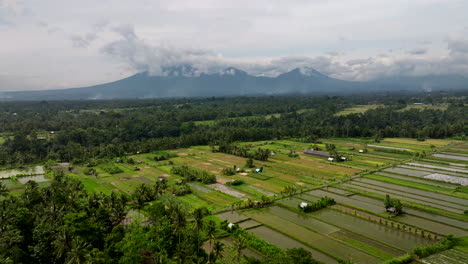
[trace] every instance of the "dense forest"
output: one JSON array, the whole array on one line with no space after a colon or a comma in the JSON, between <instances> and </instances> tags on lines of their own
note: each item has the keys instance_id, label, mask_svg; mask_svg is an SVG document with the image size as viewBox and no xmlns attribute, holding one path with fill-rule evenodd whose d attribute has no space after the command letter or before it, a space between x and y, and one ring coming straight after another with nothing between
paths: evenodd
<instances>
[{"instance_id":1,"label":"dense forest","mask_svg":"<svg viewBox=\"0 0 468 264\"><path fill-rule=\"evenodd\" d=\"M0 145L0 166L17 167L26 164L51 160L81 163L95 159L119 157L126 154L201 145L272 139L301 138L312 142L315 138L340 137L367 137L371 138L394 137L431 138L464 137L468 132L466 121L468 116L467 99L463 94L421 94L374 96L324 97L242 97L182 99L91 101L68 101L8 102L0 103L0 135L5 143ZM335 115L340 111L348 107L367 104L381 105L362 113L353 113L346 115ZM429 105L445 105L445 109L430 108L424 109L404 108L415 103L423 103Z\"/></svg>"},{"instance_id":2,"label":"dense forest","mask_svg":"<svg viewBox=\"0 0 468 264\"><path fill-rule=\"evenodd\" d=\"M0 182L0 264L25 263L67 263L71 264L88 263L215 263L223 251L223 245L217 238L223 232L231 232L235 242L235 248L238 253L237 258L241 258L241 250L251 243L255 243L256 248L267 256L264 260L248 259L248 263L296 263L313 264L317 263L307 251L297 248L284 251L272 246L240 229L227 230L225 222L217 223L207 217L211 213L204 207L193 209L167 194L167 186L158 182L153 185L142 184L130 195L114 192L109 195L101 194L90 194L84 190L83 184L78 180L67 177L60 170L54 172L53 180L49 186L40 189L35 181L29 181L24 192L19 196L10 195L4 185ZM144 211L147 218L143 221L124 222L130 209ZM207 240L212 247L208 253L200 246Z\"/></svg>"}]
</instances>

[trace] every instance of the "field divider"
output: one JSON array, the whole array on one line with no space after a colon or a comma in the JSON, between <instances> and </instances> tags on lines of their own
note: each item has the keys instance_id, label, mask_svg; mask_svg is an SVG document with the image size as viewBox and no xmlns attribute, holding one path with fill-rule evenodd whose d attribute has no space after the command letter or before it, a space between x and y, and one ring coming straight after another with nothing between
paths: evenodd
<instances>
[{"instance_id":1,"label":"field divider","mask_svg":"<svg viewBox=\"0 0 468 264\"><path fill-rule=\"evenodd\" d=\"M286 233L280 229L278 229L271 225L270 224L262 223L265 226L284 235L302 243L308 246L337 260L339 260L343 259L329 252L315 246L296 237L287 233ZM261 224L261 221L255 220L254 218L254 220L260 222ZM344 243L339 242L342 244Z\"/></svg>"},{"instance_id":2,"label":"field divider","mask_svg":"<svg viewBox=\"0 0 468 264\"><path fill-rule=\"evenodd\" d=\"M462 215L450 212L435 208L411 202L405 201L404 202L404 206L410 207L416 209L425 211L443 216L454 219L460 221L467 221L467 218ZM383 204L384 196L378 194L356 189L348 187L341 187L340 189L348 190L367 197L382 200ZM337 188L339 187L335 186L333 186ZM455 226L453 227L457 227L459 226ZM446 223L441 223L444 224Z\"/></svg>"},{"instance_id":3,"label":"field divider","mask_svg":"<svg viewBox=\"0 0 468 264\"><path fill-rule=\"evenodd\" d=\"M406 252L405 250L398 248L394 246L381 241L376 240L374 239L350 230L334 224L326 222L310 214L306 214L307 216L312 218L318 221L329 225L334 226L339 229L345 230L358 236L364 237L365 238L376 243L376 244L380 244L379 243L395 250L401 251L402 253ZM327 237L336 241L340 243L351 247L361 251L367 254L372 255L367 252L361 249L355 247L345 242L328 235L329 234L324 234L307 226L302 224L294 223L295 224L314 232ZM299 210L292 210L292 208L288 206L278 205L278 206L295 213L300 212ZM285 220L290 222L291 221L285 218L280 215L274 215L277 216ZM334 206L329 206L331 207L326 207L335 210ZM380 258L377 256L373 255L375 257ZM299 241L301 241L295 238L293 238ZM268 224L263 224L266 225Z\"/></svg>"},{"instance_id":4,"label":"field divider","mask_svg":"<svg viewBox=\"0 0 468 264\"><path fill-rule=\"evenodd\" d=\"M390 187L374 186L369 183L357 181L353 181L355 182L348 183L348 184L356 186L356 188L360 187L361 188L368 188L377 192L387 192L387 193L396 195L401 196L408 199L412 199L423 202L430 203L432 203L431 202L440 206L444 206L452 209L462 211L467 209L465 208L462 209L463 205L445 200L440 199L418 194L410 193L405 194L398 190ZM432 201L430 200L424 200L424 198L432 199ZM387 189L389 191L381 190L383 189ZM418 197L419 198L412 197L413 196L418 196ZM371 187L367 185L372 185L372 187ZM449 205L446 204L451 204Z\"/></svg>"}]
</instances>

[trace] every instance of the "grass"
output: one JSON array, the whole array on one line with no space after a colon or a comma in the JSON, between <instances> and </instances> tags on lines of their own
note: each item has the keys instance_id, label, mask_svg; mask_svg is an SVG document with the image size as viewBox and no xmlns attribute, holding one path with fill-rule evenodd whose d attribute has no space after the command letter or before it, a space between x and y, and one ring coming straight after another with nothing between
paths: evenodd
<instances>
[{"instance_id":1,"label":"grass","mask_svg":"<svg viewBox=\"0 0 468 264\"><path fill-rule=\"evenodd\" d=\"M457 246L453 247L456 249L468 254L468 236L464 236L462 237L458 237L457 240Z\"/></svg>"},{"instance_id":2,"label":"grass","mask_svg":"<svg viewBox=\"0 0 468 264\"><path fill-rule=\"evenodd\" d=\"M352 114L360 113L364 113L369 110L371 109L375 109L379 107L384 107L384 105L357 105L352 107L346 108L335 114L335 116L342 116Z\"/></svg>"},{"instance_id":3,"label":"grass","mask_svg":"<svg viewBox=\"0 0 468 264\"><path fill-rule=\"evenodd\" d=\"M419 105L409 104L411 105L407 105L405 108L398 110L399 112L406 111L414 109L421 110L440 110L444 111L447 110L448 106L447 104L441 104L433 105L429 104Z\"/></svg>"}]
</instances>

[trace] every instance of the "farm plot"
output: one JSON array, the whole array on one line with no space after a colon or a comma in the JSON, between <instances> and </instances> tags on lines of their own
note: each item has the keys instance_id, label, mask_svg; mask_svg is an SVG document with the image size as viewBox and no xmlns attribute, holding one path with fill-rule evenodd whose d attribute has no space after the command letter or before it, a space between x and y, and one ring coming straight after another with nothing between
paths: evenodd
<instances>
[{"instance_id":1,"label":"farm plot","mask_svg":"<svg viewBox=\"0 0 468 264\"><path fill-rule=\"evenodd\" d=\"M345 230L340 230L329 235L331 237L335 239L344 243L360 249L373 255L383 260L394 258L394 257L403 255L405 252L383 244L381 243L356 234Z\"/></svg>"},{"instance_id":2,"label":"farm plot","mask_svg":"<svg viewBox=\"0 0 468 264\"><path fill-rule=\"evenodd\" d=\"M313 202L311 203L318 201L320 198L316 196L313 196L309 194L305 193L300 193L302 194L298 194L294 196L300 199L302 199L307 202Z\"/></svg>"},{"instance_id":3,"label":"farm plot","mask_svg":"<svg viewBox=\"0 0 468 264\"><path fill-rule=\"evenodd\" d=\"M253 227L258 226L261 224L253 220L246 220L244 221L243 221L239 223L238 223L240 228L244 229L248 229Z\"/></svg>"},{"instance_id":4,"label":"farm plot","mask_svg":"<svg viewBox=\"0 0 468 264\"><path fill-rule=\"evenodd\" d=\"M350 196L354 194L353 192L349 192L349 191L333 187L325 187L324 190L326 190L326 191L334 193L345 196Z\"/></svg>"},{"instance_id":5,"label":"farm plot","mask_svg":"<svg viewBox=\"0 0 468 264\"><path fill-rule=\"evenodd\" d=\"M286 207L295 208L297 208L300 203L305 201L304 200L296 197L292 196L290 197L284 198L277 201L275 202Z\"/></svg>"},{"instance_id":6,"label":"farm plot","mask_svg":"<svg viewBox=\"0 0 468 264\"><path fill-rule=\"evenodd\" d=\"M302 248L312 253L313 258L320 261L324 263L339 263L336 259L329 256L321 252L295 240L272 229L265 226L261 226L248 230L248 231L262 239L272 244L284 249L295 248L297 247Z\"/></svg>"},{"instance_id":7,"label":"farm plot","mask_svg":"<svg viewBox=\"0 0 468 264\"><path fill-rule=\"evenodd\" d=\"M466 161L468 161L468 157L464 156L457 155L451 154L441 154L435 153L437 154L432 154L432 156L441 158L450 159Z\"/></svg>"},{"instance_id":8,"label":"farm plot","mask_svg":"<svg viewBox=\"0 0 468 264\"><path fill-rule=\"evenodd\" d=\"M399 147L386 146L382 145L368 144L367 145L368 147L383 148L387 149L402 150L408 151L411 149Z\"/></svg>"},{"instance_id":9,"label":"farm plot","mask_svg":"<svg viewBox=\"0 0 468 264\"><path fill-rule=\"evenodd\" d=\"M296 224L290 222L280 217L269 214L265 214L263 210L257 210L253 211L247 211L243 213L257 221L260 222L273 229L289 236L299 241L315 248L318 248L331 255L344 259L351 259L360 263L379 263L382 261L377 258L351 247L341 243L326 236L312 231Z\"/></svg>"},{"instance_id":10,"label":"farm plot","mask_svg":"<svg viewBox=\"0 0 468 264\"><path fill-rule=\"evenodd\" d=\"M466 199L456 197L438 193L407 187L395 184L388 183L380 181L367 178L358 178L353 181L361 182L375 186L382 187L390 190L394 190L402 193L411 194L435 199L448 202L455 204L462 205L461 209L465 208L468 209L468 200Z\"/></svg>"},{"instance_id":11,"label":"farm plot","mask_svg":"<svg viewBox=\"0 0 468 264\"><path fill-rule=\"evenodd\" d=\"M442 139L427 139L424 141L418 141L414 139L408 138L386 138L381 142L383 143L391 145L402 146L412 146L411 148L417 147L429 149L431 144L437 147L442 147L447 145L453 142L453 141Z\"/></svg>"},{"instance_id":12,"label":"farm plot","mask_svg":"<svg viewBox=\"0 0 468 264\"><path fill-rule=\"evenodd\" d=\"M456 236L463 236L468 235L468 231L455 227L453 227L443 223L439 223L431 220L422 218L417 216L406 213L402 215L395 218L394 219L401 222L413 225L442 234L453 234Z\"/></svg>"},{"instance_id":13,"label":"farm plot","mask_svg":"<svg viewBox=\"0 0 468 264\"><path fill-rule=\"evenodd\" d=\"M444 224L463 229L468 231L468 222L466 222L454 219L437 214L429 212L411 208L404 207L404 212L407 214L430 220L435 222ZM379 206L383 206L383 201L365 196L363 195L357 194L352 196L353 199L358 200L362 202L371 204ZM418 225L417 223L409 223L411 224Z\"/></svg>"},{"instance_id":14,"label":"farm plot","mask_svg":"<svg viewBox=\"0 0 468 264\"><path fill-rule=\"evenodd\" d=\"M36 175L43 174L45 173L44 168L43 166L36 166L31 168L19 170L6 170L0 171L0 179L5 178L9 178L13 176L20 175Z\"/></svg>"},{"instance_id":15,"label":"farm plot","mask_svg":"<svg viewBox=\"0 0 468 264\"><path fill-rule=\"evenodd\" d=\"M402 168L409 169L414 171L425 172L428 174L438 173L442 173L448 175L460 177L468 177L468 175L463 173L456 172L450 171L446 171L448 170L443 171L439 169L435 169L419 167L412 166L406 165L401 165L398 167Z\"/></svg>"},{"instance_id":16,"label":"farm plot","mask_svg":"<svg viewBox=\"0 0 468 264\"><path fill-rule=\"evenodd\" d=\"M366 178L403 186L411 188L423 190L425 191L439 193L464 199L468 199L468 193L460 192L458 186L451 184L450 188L443 187L440 185L449 185L449 183L440 182L436 181L423 179L419 178L416 178L405 180L395 178L386 176L382 176L377 174L370 174L363 176ZM417 182L419 180L428 182L430 184Z\"/></svg>"},{"instance_id":17,"label":"farm plot","mask_svg":"<svg viewBox=\"0 0 468 264\"><path fill-rule=\"evenodd\" d=\"M219 218L223 220L226 220L231 223L236 223L242 221L244 221L248 219L248 217L235 211L229 211L219 214L215 215Z\"/></svg>"},{"instance_id":18,"label":"farm plot","mask_svg":"<svg viewBox=\"0 0 468 264\"><path fill-rule=\"evenodd\" d=\"M381 107L386 107L383 105L355 105L355 106L347 108L344 109L336 113L335 112L335 116L341 116L358 113L364 113L369 110L371 109L375 109Z\"/></svg>"},{"instance_id":19,"label":"farm plot","mask_svg":"<svg viewBox=\"0 0 468 264\"><path fill-rule=\"evenodd\" d=\"M206 201L200 198L195 194L189 194L182 196L178 197L178 199L188 204L190 207L195 208L205 207L209 209L210 210L215 210L216 208L213 204L209 203Z\"/></svg>"},{"instance_id":20,"label":"farm plot","mask_svg":"<svg viewBox=\"0 0 468 264\"><path fill-rule=\"evenodd\" d=\"M267 214L271 214L282 218L296 224L300 225L317 232L326 235L340 230L340 229L332 225L323 222L311 217L307 214L295 212L277 206L273 206L264 211Z\"/></svg>"},{"instance_id":21,"label":"farm plot","mask_svg":"<svg viewBox=\"0 0 468 264\"><path fill-rule=\"evenodd\" d=\"M214 184L206 185L209 187L213 189L221 192L234 197L236 198L245 199L248 197L243 193L237 191L222 184L216 183Z\"/></svg>"},{"instance_id":22,"label":"farm plot","mask_svg":"<svg viewBox=\"0 0 468 264\"><path fill-rule=\"evenodd\" d=\"M463 186L467 186L468 184L468 178L459 177L442 174L435 173L433 174L427 175L422 178L429 179L443 182L450 183L459 184Z\"/></svg>"},{"instance_id":23,"label":"farm plot","mask_svg":"<svg viewBox=\"0 0 468 264\"><path fill-rule=\"evenodd\" d=\"M459 206L441 201L424 197L419 196L400 192L377 187L367 184L356 182L354 182L351 184L346 183L341 186L348 188L360 190L362 191L375 193L379 195L384 196L387 194L391 194L395 198L404 200L436 208L447 211L452 212L459 214L463 212L463 207L460 208Z\"/></svg>"},{"instance_id":24,"label":"farm plot","mask_svg":"<svg viewBox=\"0 0 468 264\"><path fill-rule=\"evenodd\" d=\"M426 258L422 259L422 262L428 264L464 264L468 263L468 254L458 250L454 249L450 249L430 256Z\"/></svg>"},{"instance_id":25,"label":"farm plot","mask_svg":"<svg viewBox=\"0 0 468 264\"><path fill-rule=\"evenodd\" d=\"M390 178L407 181L410 182L419 183L449 189L455 190L454 189L458 188L458 186L453 184L441 182L439 181L427 179L401 175L385 172L376 172L375 175L383 176L389 178Z\"/></svg>"},{"instance_id":26,"label":"farm plot","mask_svg":"<svg viewBox=\"0 0 468 264\"><path fill-rule=\"evenodd\" d=\"M378 205L373 204L354 199L352 198L356 195L349 197L348 197L329 192L322 190L313 190L306 193L316 196L321 197L327 196L331 198L335 199L335 201L342 204L349 205L355 207L360 208L374 212L379 213L384 213L386 209L382 206L382 202Z\"/></svg>"},{"instance_id":27,"label":"farm plot","mask_svg":"<svg viewBox=\"0 0 468 264\"><path fill-rule=\"evenodd\" d=\"M468 173L468 170L458 167L443 166L437 165L428 164L424 163L420 163L410 162L411 163L407 163L407 165L419 167L428 168L432 169L449 171L454 172Z\"/></svg>"},{"instance_id":28,"label":"farm plot","mask_svg":"<svg viewBox=\"0 0 468 264\"><path fill-rule=\"evenodd\" d=\"M355 233L372 239L405 251L411 251L416 246L428 245L434 242L417 235L384 225L357 217L335 210L328 208L312 213L311 215L320 220Z\"/></svg>"},{"instance_id":29,"label":"farm plot","mask_svg":"<svg viewBox=\"0 0 468 264\"><path fill-rule=\"evenodd\" d=\"M393 168L388 168L383 171L388 172L403 175L415 177L422 177L427 175L431 173L423 171L416 170L409 168L399 167L395 167Z\"/></svg>"}]
</instances>

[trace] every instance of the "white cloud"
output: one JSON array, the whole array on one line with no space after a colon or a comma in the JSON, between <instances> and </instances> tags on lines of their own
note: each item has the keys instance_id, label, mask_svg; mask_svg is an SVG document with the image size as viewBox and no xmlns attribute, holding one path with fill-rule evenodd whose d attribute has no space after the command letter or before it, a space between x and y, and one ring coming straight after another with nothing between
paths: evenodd
<instances>
[{"instance_id":1,"label":"white cloud","mask_svg":"<svg viewBox=\"0 0 468 264\"><path fill-rule=\"evenodd\" d=\"M234 66L256 75L275 75L297 67L313 67L326 74L351 80L362 80L395 74L409 74L446 73L467 74L467 17L468 2L461 0L416 0L412 1L396 0L311 1L301 0L294 1L266 0L251 1L181 0L142 1L119 0L85 0L79 1L61 0L23 1L0 0L0 28L2 35L0 72L7 74L8 78L0 76L0 90L15 89L37 89L74 87L110 81L147 69L154 74L162 74L162 67L180 64L191 64L203 71L218 71L228 66Z\"/></svg>"}]
</instances>

